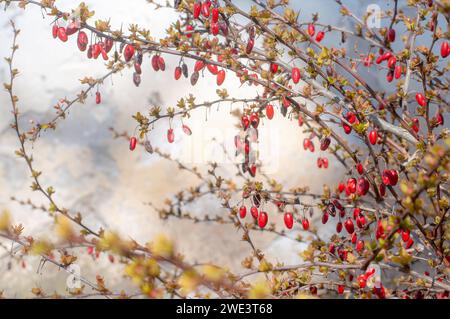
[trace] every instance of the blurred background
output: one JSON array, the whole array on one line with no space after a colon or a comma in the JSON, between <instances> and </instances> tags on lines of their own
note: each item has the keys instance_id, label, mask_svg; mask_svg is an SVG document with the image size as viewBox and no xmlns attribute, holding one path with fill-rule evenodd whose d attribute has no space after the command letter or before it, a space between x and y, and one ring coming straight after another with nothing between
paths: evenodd
<instances>
[{"instance_id":1,"label":"blurred background","mask_svg":"<svg viewBox=\"0 0 450 319\"><path fill-rule=\"evenodd\" d=\"M238 271L242 259L250 253L249 246L240 240L242 235L232 227L170 219L163 222L147 201L161 208L164 200L185 187L198 184L198 180L189 173L177 170L176 164L145 152L142 146L130 153L127 140L112 138L110 127L132 134L137 123L130 116L138 111L146 115L151 105L173 106L179 98L194 94L198 101L217 99L214 79L205 72L195 87L191 87L188 80L174 81L173 70L179 60L165 55L167 70L163 73L152 72L148 56L144 58L142 83L137 89L132 82L132 70L126 70L107 80L101 88L102 104L96 105L94 96L90 95L85 104L77 104L73 106L67 119L60 122L56 130L45 132L31 148L36 168L43 171L42 180L45 186L53 185L57 202L71 211L83 213L85 223L95 229L101 227L117 231L142 243L151 240L156 234L165 233L176 242L177 248L191 261L211 261ZM0 14L0 57L8 56L12 35L8 20L12 19L21 30L15 65L21 73L15 84L15 92L20 98L21 122L24 127L29 127L29 121L43 122L55 115L53 107L63 96L72 99L83 87L78 80L86 76L99 77L106 73L102 60L86 60L85 55L77 50L74 36L66 44L51 37L51 18L47 17L36 6L29 6L25 11L12 5ZM335 184L343 177L339 165L331 161L328 171L316 169L317 153L304 152L301 146L303 136L296 122L282 117L277 111L274 120L263 122L260 128L262 143L266 143L266 149L272 162L266 173L288 187L309 185L312 192L319 192L324 184ZM47 204L41 196L30 191L31 180L25 163L13 154L19 143L10 125L12 121L9 98L3 89L0 93L0 210L7 209L12 213L14 223L22 223L25 227L25 234L52 239L52 219L45 213L24 207L10 200L11 195L23 200L30 198L37 204ZM229 116L230 106L224 103L207 112L203 109L194 112L192 117L184 121L193 131L192 137L185 136L181 131L179 119L173 122L176 138L174 144L168 145L165 135L169 124L166 120L159 121L150 135L152 144L176 158L181 154L196 155L210 142L211 136L230 144L236 131L236 120ZM48 264L38 270L39 258L28 259L24 268L10 256L11 243L0 240L0 289L9 297L29 297L33 286L64 293L67 274ZM162 37L169 24L177 19L177 14L171 10L163 9L155 11L153 6L142 0L116 1L84 1L96 14L97 19L111 19L111 27L127 29L128 24L135 23L150 29L153 37ZM286 238L280 239L259 232L252 235L257 247L263 250L272 261L299 262L298 252L307 245ZM309 21L313 13L320 12L320 21L335 25L351 27L352 23L339 17L337 4L330 0L292 1L292 5L300 11L300 19ZM96 274L104 274L108 287L133 291L132 285L117 274L117 270L104 255L96 264L86 257L78 260L82 274L94 282ZM255 97L255 87L242 86L234 75L228 72L225 84L231 97ZM227 214L220 206L216 199L211 197L198 202L189 209L199 215ZM346 1L356 14L361 16L372 1ZM57 4L61 10L69 10L77 6L79 1L65 0ZM205 172L207 159L193 156L202 160L191 164L188 156L182 158L186 165L194 164ZM8 81L6 64L0 61L0 82ZM237 1L244 8L249 8L250 0ZM289 235L293 237L299 232L297 224ZM381 6L389 5L389 1L377 1ZM346 45L351 48L355 43L350 38ZM328 45L337 39L328 38ZM233 167L228 163L223 170ZM236 104L232 108L243 108Z\"/></svg>"}]
</instances>

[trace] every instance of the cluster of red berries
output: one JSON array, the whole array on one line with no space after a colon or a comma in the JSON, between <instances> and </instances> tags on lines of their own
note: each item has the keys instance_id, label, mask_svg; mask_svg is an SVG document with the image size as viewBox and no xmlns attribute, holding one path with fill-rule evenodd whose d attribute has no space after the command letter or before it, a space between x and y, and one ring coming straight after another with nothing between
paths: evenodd
<instances>
[{"instance_id":1,"label":"cluster of red berries","mask_svg":"<svg viewBox=\"0 0 450 319\"><path fill-rule=\"evenodd\" d=\"M315 27L312 23L308 25L308 29L307 30L310 37L314 37L315 33ZM315 40L318 42L321 42L323 39L325 35L325 32L323 31L319 31L316 36Z\"/></svg>"}]
</instances>

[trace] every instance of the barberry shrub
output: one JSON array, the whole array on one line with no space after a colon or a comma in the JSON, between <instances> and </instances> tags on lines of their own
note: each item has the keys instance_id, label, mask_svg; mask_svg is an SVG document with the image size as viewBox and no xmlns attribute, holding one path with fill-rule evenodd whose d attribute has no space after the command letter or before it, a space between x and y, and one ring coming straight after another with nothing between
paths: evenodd
<instances>
[{"instance_id":1,"label":"barberry shrub","mask_svg":"<svg viewBox=\"0 0 450 319\"><path fill-rule=\"evenodd\" d=\"M22 246L21 260L33 254L68 271L80 255L91 254L93 264L102 254L121 267L124 277L139 288L139 294L112 291L100 272L94 281L80 276L82 287L68 290L70 296L183 298L187 296L249 298L335 297L341 295L354 298L449 298L450 255L449 192L449 136L445 122L448 112L449 3L437 0L392 0L390 8L358 16L341 0L332 3L347 23L347 28L331 25L318 14L304 16L287 1L263 0L234 1L228 0L184 0L166 3L147 0L153 8L175 10L180 15L176 22L166 26L166 36L156 39L142 26L134 24L120 29L111 28L109 20L96 19L95 13L84 2L66 12L59 9L56 1L0 0L6 8L16 5L27 11L41 10L49 27L48 34L87 60L103 59L107 73L101 78L86 77L80 81L85 86L78 96L59 100L54 118L22 128L19 97L15 93L15 80L20 71L14 67L14 56L19 47L19 31L13 21L14 37L10 56L6 58L10 77L3 86L9 95L12 113L12 128L16 133L20 147L14 153L24 161L32 180L32 190L40 193L47 204L42 206L28 200L18 203L46 211L54 217L57 239L51 235L34 238L5 211L0 218L0 236ZM106 228L96 229L83 220L82 213L71 212L55 199L53 187L45 185L33 160L33 143L44 134L59 134L55 129L63 119L71 120L68 110L92 97L97 105L103 103L105 80L119 72L128 76L137 88L141 85L141 74L148 72L179 81L187 78L193 88L190 97L180 97L176 107L154 107L133 115L136 127L131 134L111 128L112 136L119 143L129 143L129 152L141 152L175 161L180 169L190 172L201 181L198 187L184 189L169 199L163 207L153 207L162 219L177 218L191 221L234 225L252 251L242 262L242 271L234 272L211 261L190 263L175 249L177 243L162 235L144 244ZM239 130L237 136L230 136L236 149L226 154L240 159L231 177L221 176L220 163L206 163L206 171L185 164L152 146L154 122L169 119L164 138L169 145L194 133L184 121L181 131L171 126L173 122L201 115L198 110L237 103L242 106L229 113ZM274 117L281 117L286 125L293 125L306 136L298 144L298 152L308 153L318 170L338 169L346 178L334 185L324 185L322 192L311 193L307 184L288 189L281 182L267 176L255 150L261 132ZM266 231L277 237L288 237L294 229L306 235L290 239L302 242L309 236L308 247L299 252L303 262L295 265L269 259L255 244L253 238ZM227 213L202 219L182 210L185 205L199 202L204 194L212 195ZM217 101L197 101L195 85L203 77L211 79L210 89L217 92ZM236 80L253 88L254 97L229 96L226 82ZM29 287L37 297L66 297L38 288ZM322 227L334 230L326 237L318 235ZM178 58L178 64L165 63L169 55ZM379 18L379 27L368 23Z\"/></svg>"}]
</instances>

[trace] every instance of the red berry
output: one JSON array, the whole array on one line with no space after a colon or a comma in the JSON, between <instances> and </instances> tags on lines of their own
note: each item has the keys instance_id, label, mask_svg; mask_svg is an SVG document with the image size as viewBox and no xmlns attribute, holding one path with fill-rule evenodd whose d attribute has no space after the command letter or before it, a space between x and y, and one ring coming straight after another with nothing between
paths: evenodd
<instances>
[{"instance_id":1,"label":"red berry","mask_svg":"<svg viewBox=\"0 0 450 319\"><path fill-rule=\"evenodd\" d=\"M302 220L302 225L304 230L308 230L310 225L309 222L309 220L305 218Z\"/></svg>"},{"instance_id":2,"label":"red berry","mask_svg":"<svg viewBox=\"0 0 450 319\"><path fill-rule=\"evenodd\" d=\"M158 63L159 68L161 71L165 71L165 61L163 57L161 56L159 56L157 61Z\"/></svg>"},{"instance_id":3,"label":"red berry","mask_svg":"<svg viewBox=\"0 0 450 319\"><path fill-rule=\"evenodd\" d=\"M344 131L346 134L350 134L352 130L352 127L349 125L343 122L342 123L344 130Z\"/></svg>"},{"instance_id":4,"label":"red berry","mask_svg":"<svg viewBox=\"0 0 450 319\"><path fill-rule=\"evenodd\" d=\"M108 56L105 50L103 49L101 49L101 53L102 57L105 61L108 60L109 57Z\"/></svg>"},{"instance_id":5,"label":"red berry","mask_svg":"<svg viewBox=\"0 0 450 319\"><path fill-rule=\"evenodd\" d=\"M208 16L209 18L210 12L210 7L211 3L208 1L204 2L201 6L201 12L203 16L207 18Z\"/></svg>"},{"instance_id":6,"label":"red berry","mask_svg":"<svg viewBox=\"0 0 450 319\"><path fill-rule=\"evenodd\" d=\"M174 75L175 80L181 79L180 78L182 74L182 70L181 67L178 66L175 68Z\"/></svg>"},{"instance_id":7,"label":"red berry","mask_svg":"<svg viewBox=\"0 0 450 319\"><path fill-rule=\"evenodd\" d=\"M126 62L129 62L132 58L134 56L135 50L133 46L129 44L128 43L125 47L124 52L124 57Z\"/></svg>"},{"instance_id":8,"label":"red berry","mask_svg":"<svg viewBox=\"0 0 450 319\"><path fill-rule=\"evenodd\" d=\"M87 54L88 59L91 59L93 56L93 52L92 54L93 48L93 47L91 44L88 49Z\"/></svg>"},{"instance_id":9,"label":"red berry","mask_svg":"<svg viewBox=\"0 0 450 319\"><path fill-rule=\"evenodd\" d=\"M317 160L317 164L318 168L322 168L322 158L319 157Z\"/></svg>"},{"instance_id":10,"label":"red berry","mask_svg":"<svg viewBox=\"0 0 450 319\"><path fill-rule=\"evenodd\" d=\"M354 226L353 221L349 218L345 221L344 225L348 233L351 234L354 232Z\"/></svg>"},{"instance_id":11,"label":"red berry","mask_svg":"<svg viewBox=\"0 0 450 319\"><path fill-rule=\"evenodd\" d=\"M53 38L57 38L58 36L58 29L59 29L57 25L55 24L53 24L52 29L52 34Z\"/></svg>"},{"instance_id":12,"label":"red berry","mask_svg":"<svg viewBox=\"0 0 450 319\"><path fill-rule=\"evenodd\" d=\"M323 151L327 150L331 142L331 139L328 137L326 137L322 139L320 146L320 150Z\"/></svg>"},{"instance_id":13,"label":"red berry","mask_svg":"<svg viewBox=\"0 0 450 319\"><path fill-rule=\"evenodd\" d=\"M310 149L309 148L312 142L311 141L309 138L305 138L303 141L303 146L304 150Z\"/></svg>"},{"instance_id":14,"label":"red berry","mask_svg":"<svg viewBox=\"0 0 450 319\"><path fill-rule=\"evenodd\" d=\"M217 8L213 8L211 11L212 15L211 20L213 23L217 23L219 18L219 9Z\"/></svg>"},{"instance_id":15,"label":"red berry","mask_svg":"<svg viewBox=\"0 0 450 319\"><path fill-rule=\"evenodd\" d=\"M159 71L159 61L158 61L159 59L157 55L154 55L152 58L151 62L152 66L155 71Z\"/></svg>"},{"instance_id":16,"label":"red berry","mask_svg":"<svg viewBox=\"0 0 450 319\"><path fill-rule=\"evenodd\" d=\"M334 254L335 252L335 247L334 243L330 243L329 245L329 249L328 249L331 254Z\"/></svg>"},{"instance_id":17,"label":"red berry","mask_svg":"<svg viewBox=\"0 0 450 319\"><path fill-rule=\"evenodd\" d=\"M350 194L352 194L356 192L356 188L357 182L355 178L351 178L349 179L348 179L346 188Z\"/></svg>"},{"instance_id":18,"label":"red berry","mask_svg":"<svg viewBox=\"0 0 450 319\"><path fill-rule=\"evenodd\" d=\"M437 126L438 125L444 125L444 118L442 114L441 112L440 114L439 110L436 114L435 118Z\"/></svg>"},{"instance_id":19,"label":"red berry","mask_svg":"<svg viewBox=\"0 0 450 319\"><path fill-rule=\"evenodd\" d=\"M251 214L254 219L257 219L259 215L259 213L257 207L253 206L252 206L250 210Z\"/></svg>"},{"instance_id":20,"label":"red berry","mask_svg":"<svg viewBox=\"0 0 450 319\"><path fill-rule=\"evenodd\" d=\"M322 158L322 162L323 168L327 169L329 165L329 162L327 158Z\"/></svg>"},{"instance_id":21,"label":"red berry","mask_svg":"<svg viewBox=\"0 0 450 319\"><path fill-rule=\"evenodd\" d=\"M284 221L285 225L288 229L292 229L294 221L293 218L293 214L289 212L286 212L284 215Z\"/></svg>"},{"instance_id":22,"label":"red berry","mask_svg":"<svg viewBox=\"0 0 450 319\"><path fill-rule=\"evenodd\" d=\"M359 196L363 196L367 194L369 190L370 186L369 182L364 178L359 178L357 184L357 193Z\"/></svg>"},{"instance_id":23,"label":"red berry","mask_svg":"<svg viewBox=\"0 0 450 319\"><path fill-rule=\"evenodd\" d=\"M108 53L109 53L113 46L114 42L112 39L108 38L105 39L105 44L104 48L107 54Z\"/></svg>"},{"instance_id":24,"label":"red berry","mask_svg":"<svg viewBox=\"0 0 450 319\"><path fill-rule=\"evenodd\" d=\"M194 71L197 72L198 72L203 69L205 65L203 61L199 60L197 60L194 66Z\"/></svg>"},{"instance_id":25,"label":"red berry","mask_svg":"<svg viewBox=\"0 0 450 319\"><path fill-rule=\"evenodd\" d=\"M252 38L250 38L247 43L246 50L246 54L250 54L252 52L254 45L254 39Z\"/></svg>"},{"instance_id":26,"label":"red berry","mask_svg":"<svg viewBox=\"0 0 450 319\"><path fill-rule=\"evenodd\" d=\"M187 135L190 136L192 133L191 129L186 125L184 124L183 123L182 128L183 132Z\"/></svg>"},{"instance_id":27,"label":"red berry","mask_svg":"<svg viewBox=\"0 0 450 319\"><path fill-rule=\"evenodd\" d=\"M369 55L365 57L364 60L364 66L369 67L371 66L372 62L372 57ZM381 61L380 62L381 64Z\"/></svg>"},{"instance_id":28,"label":"red berry","mask_svg":"<svg viewBox=\"0 0 450 319\"><path fill-rule=\"evenodd\" d=\"M269 105L266 105L266 115L269 120L271 120L273 118L274 114L274 109L272 105L271 104L267 104Z\"/></svg>"},{"instance_id":29,"label":"red berry","mask_svg":"<svg viewBox=\"0 0 450 319\"><path fill-rule=\"evenodd\" d=\"M270 68L270 69L272 73L276 73L278 70L278 64L275 63L271 63Z\"/></svg>"},{"instance_id":30,"label":"red berry","mask_svg":"<svg viewBox=\"0 0 450 319\"><path fill-rule=\"evenodd\" d=\"M258 224L260 228L264 228L267 224L268 220L268 216L266 212L263 211L259 214L258 219Z\"/></svg>"},{"instance_id":31,"label":"red berry","mask_svg":"<svg viewBox=\"0 0 450 319\"><path fill-rule=\"evenodd\" d=\"M211 74L216 75L217 75L219 71L218 72L218 68L217 66L212 64L208 64L207 67Z\"/></svg>"},{"instance_id":32,"label":"red berry","mask_svg":"<svg viewBox=\"0 0 450 319\"><path fill-rule=\"evenodd\" d=\"M362 175L364 173L364 169L362 164L360 163L359 162L356 166L356 168L359 174Z\"/></svg>"},{"instance_id":33,"label":"red berry","mask_svg":"<svg viewBox=\"0 0 450 319\"><path fill-rule=\"evenodd\" d=\"M388 70L388 72L386 76L386 80L390 83L393 81L394 77L394 71L392 70Z\"/></svg>"},{"instance_id":34,"label":"red berry","mask_svg":"<svg viewBox=\"0 0 450 319\"><path fill-rule=\"evenodd\" d=\"M369 132L369 140L372 145L375 145L377 142L378 138L378 134L376 130L375 129Z\"/></svg>"},{"instance_id":35,"label":"red berry","mask_svg":"<svg viewBox=\"0 0 450 319\"><path fill-rule=\"evenodd\" d=\"M68 39L68 37L66 33L66 29L62 27L59 27L57 33L58 38L63 42L66 42Z\"/></svg>"},{"instance_id":36,"label":"red berry","mask_svg":"<svg viewBox=\"0 0 450 319\"><path fill-rule=\"evenodd\" d=\"M247 131L248 126L249 128L250 122L250 121L247 115L245 115L241 117L241 123L245 131L246 129Z\"/></svg>"},{"instance_id":37,"label":"red berry","mask_svg":"<svg viewBox=\"0 0 450 319\"><path fill-rule=\"evenodd\" d=\"M100 92L96 92L96 100L95 98L96 104L100 104L101 102L101 96Z\"/></svg>"},{"instance_id":38,"label":"red berry","mask_svg":"<svg viewBox=\"0 0 450 319\"><path fill-rule=\"evenodd\" d=\"M351 237L351 243L354 244L357 242L357 236L356 232L353 232L352 236Z\"/></svg>"},{"instance_id":39,"label":"red berry","mask_svg":"<svg viewBox=\"0 0 450 319\"><path fill-rule=\"evenodd\" d=\"M220 70L217 75L217 77L216 82L218 86L222 85L225 79L225 72L224 70Z\"/></svg>"},{"instance_id":40,"label":"red berry","mask_svg":"<svg viewBox=\"0 0 450 319\"><path fill-rule=\"evenodd\" d=\"M321 31L319 32L318 33L316 37L316 41L318 42L321 42L323 39L325 35L325 32Z\"/></svg>"},{"instance_id":41,"label":"red berry","mask_svg":"<svg viewBox=\"0 0 450 319\"><path fill-rule=\"evenodd\" d=\"M403 230L402 233L402 239L404 242L408 242L410 238L410 231L408 230Z\"/></svg>"},{"instance_id":42,"label":"red berry","mask_svg":"<svg viewBox=\"0 0 450 319\"><path fill-rule=\"evenodd\" d=\"M297 84L299 82L300 78L300 71L297 67L293 67L295 68L292 68L292 72L291 76L294 83Z\"/></svg>"},{"instance_id":43,"label":"red berry","mask_svg":"<svg viewBox=\"0 0 450 319\"><path fill-rule=\"evenodd\" d=\"M194 19L196 19L200 16L201 10L202 7L201 2L195 2L194 4L193 11L193 15Z\"/></svg>"},{"instance_id":44,"label":"red berry","mask_svg":"<svg viewBox=\"0 0 450 319\"><path fill-rule=\"evenodd\" d=\"M338 294L342 295L344 292L344 285L338 285Z\"/></svg>"},{"instance_id":45,"label":"red berry","mask_svg":"<svg viewBox=\"0 0 450 319\"><path fill-rule=\"evenodd\" d=\"M77 23L75 22L71 22L71 24L70 22L66 28L66 33L68 36L72 35L78 31L79 27Z\"/></svg>"},{"instance_id":46,"label":"red berry","mask_svg":"<svg viewBox=\"0 0 450 319\"><path fill-rule=\"evenodd\" d=\"M95 59L99 58L98 57L101 53L102 49L100 45L98 44L94 44L93 47L93 52L92 50L93 58Z\"/></svg>"},{"instance_id":47,"label":"red berry","mask_svg":"<svg viewBox=\"0 0 450 319\"><path fill-rule=\"evenodd\" d=\"M442 58L446 58L450 53L450 47L447 41L443 41L445 42L442 42L440 50L441 56Z\"/></svg>"},{"instance_id":48,"label":"red berry","mask_svg":"<svg viewBox=\"0 0 450 319\"><path fill-rule=\"evenodd\" d=\"M85 32L84 31L80 31L77 38L77 45L80 51L85 51L87 47L88 43L88 38Z\"/></svg>"},{"instance_id":49,"label":"red berry","mask_svg":"<svg viewBox=\"0 0 450 319\"><path fill-rule=\"evenodd\" d=\"M412 121L412 128L417 134L419 131L420 127L420 123L418 118L413 118Z\"/></svg>"},{"instance_id":50,"label":"red berry","mask_svg":"<svg viewBox=\"0 0 450 319\"><path fill-rule=\"evenodd\" d=\"M210 26L211 34L215 36L219 34L219 24L216 22L212 22Z\"/></svg>"},{"instance_id":51,"label":"red berry","mask_svg":"<svg viewBox=\"0 0 450 319\"><path fill-rule=\"evenodd\" d=\"M192 32L194 29L192 25L188 24L186 27L186 36L187 38L191 38L192 36Z\"/></svg>"},{"instance_id":52,"label":"red berry","mask_svg":"<svg viewBox=\"0 0 450 319\"><path fill-rule=\"evenodd\" d=\"M401 77L402 73L402 69L401 65L396 65L394 72L394 75L395 79L399 79Z\"/></svg>"},{"instance_id":53,"label":"red berry","mask_svg":"<svg viewBox=\"0 0 450 319\"><path fill-rule=\"evenodd\" d=\"M247 211L245 206L241 206L239 210L240 219L241 218L245 218L246 216Z\"/></svg>"},{"instance_id":54,"label":"red berry","mask_svg":"<svg viewBox=\"0 0 450 319\"><path fill-rule=\"evenodd\" d=\"M311 37L314 36L315 32L315 26L313 24L309 24L308 27L308 33Z\"/></svg>"},{"instance_id":55,"label":"red berry","mask_svg":"<svg viewBox=\"0 0 450 319\"><path fill-rule=\"evenodd\" d=\"M136 147L137 141L136 137L131 137L130 139L129 148L132 152Z\"/></svg>"},{"instance_id":56,"label":"red berry","mask_svg":"<svg viewBox=\"0 0 450 319\"><path fill-rule=\"evenodd\" d=\"M342 231L343 226L341 222L338 222L336 226L336 232L339 233Z\"/></svg>"},{"instance_id":57,"label":"red berry","mask_svg":"<svg viewBox=\"0 0 450 319\"><path fill-rule=\"evenodd\" d=\"M338 185L338 189L339 193L342 193L345 189L346 187L344 183L340 182Z\"/></svg>"},{"instance_id":58,"label":"red berry","mask_svg":"<svg viewBox=\"0 0 450 319\"><path fill-rule=\"evenodd\" d=\"M327 223L329 216L330 215L326 212L324 212L322 216L322 223L325 224Z\"/></svg>"},{"instance_id":59,"label":"red berry","mask_svg":"<svg viewBox=\"0 0 450 319\"><path fill-rule=\"evenodd\" d=\"M414 243L413 239L411 238L409 238L408 242L407 242L405 247L407 248L405 249L409 249Z\"/></svg>"},{"instance_id":60,"label":"red berry","mask_svg":"<svg viewBox=\"0 0 450 319\"><path fill-rule=\"evenodd\" d=\"M416 96L415 97L417 102L420 106L425 107L427 104L425 97L422 93L416 93Z\"/></svg>"},{"instance_id":61,"label":"red berry","mask_svg":"<svg viewBox=\"0 0 450 319\"><path fill-rule=\"evenodd\" d=\"M394 29L389 29L388 34L388 38L389 42L394 42L396 37L396 33Z\"/></svg>"},{"instance_id":62,"label":"red berry","mask_svg":"<svg viewBox=\"0 0 450 319\"><path fill-rule=\"evenodd\" d=\"M397 60L395 56L393 56L389 58L388 62L388 66L391 70L392 69L394 68L396 63L397 63Z\"/></svg>"},{"instance_id":63,"label":"red berry","mask_svg":"<svg viewBox=\"0 0 450 319\"><path fill-rule=\"evenodd\" d=\"M256 129L258 127L259 123L259 118L258 114L254 112L254 113L251 114L250 118L250 122L252 126Z\"/></svg>"},{"instance_id":64,"label":"red berry","mask_svg":"<svg viewBox=\"0 0 450 319\"><path fill-rule=\"evenodd\" d=\"M358 253L361 253L363 251L364 247L364 242L363 240L359 240L356 245L356 249Z\"/></svg>"},{"instance_id":65,"label":"red berry","mask_svg":"<svg viewBox=\"0 0 450 319\"><path fill-rule=\"evenodd\" d=\"M167 134L167 139L169 143L173 143L174 141L174 134L173 129L168 129Z\"/></svg>"}]
</instances>

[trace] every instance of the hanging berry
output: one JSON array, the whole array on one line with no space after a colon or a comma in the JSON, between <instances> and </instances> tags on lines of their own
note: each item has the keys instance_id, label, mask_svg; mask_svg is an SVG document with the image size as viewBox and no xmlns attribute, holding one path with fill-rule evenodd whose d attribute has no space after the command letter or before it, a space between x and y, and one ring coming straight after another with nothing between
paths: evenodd
<instances>
[{"instance_id":1,"label":"hanging berry","mask_svg":"<svg viewBox=\"0 0 450 319\"><path fill-rule=\"evenodd\" d=\"M164 71L165 71L165 67L166 67L164 58L162 56L158 56L158 60L157 61L159 69L159 70Z\"/></svg>"},{"instance_id":2,"label":"hanging berry","mask_svg":"<svg viewBox=\"0 0 450 319\"><path fill-rule=\"evenodd\" d=\"M96 92L96 96L95 100L96 104L100 104L101 102L101 94L100 92Z\"/></svg>"},{"instance_id":3,"label":"hanging berry","mask_svg":"<svg viewBox=\"0 0 450 319\"><path fill-rule=\"evenodd\" d=\"M87 35L84 31L80 31L78 34L77 41L77 45L80 51L85 51L88 45L88 39Z\"/></svg>"},{"instance_id":4,"label":"hanging berry","mask_svg":"<svg viewBox=\"0 0 450 319\"><path fill-rule=\"evenodd\" d=\"M212 75L217 75L219 71L217 65L209 64L208 63L207 68Z\"/></svg>"},{"instance_id":5,"label":"hanging berry","mask_svg":"<svg viewBox=\"0 0 450 319\"><path fill-rule=\"evenodd\" d=\"M268 220L268 216L266 212L263 211L259 214L258 219L258 224L260 228L264 228L267 224Z\"/></svg>"},{"instance_id":6,"label":"hanging berry","mask_svg":"<svg viewBox=\"0 0 450 319\"><path fill-rule=\"evenodd\" d=\"M301 76L300 75L300 71L297 67L293 67L295 68L292 68L292 72L291 76L294 83L297 84L299 81Z\"/></svg>"},{"instance_id":7,"label":"hanging berry","mask_svg":"<svg viewBox=\"0 0 450 319\"><path fill-rule=\"evenodd\" d=\"M318 42L321 42L323 39L325 35L325 32L321 31L319 32L318 33L316 37L316 41Z\"/></svg>"},{"instance_id":8,"label":"hanging berry","mask_svg":"<svg viewBox=\"0 0 450 319\"><path fill-rule=\"evenodd\" d=\"M253 206L252 206L250 210L251 214L254 219L257 219L259 215L259 213L257 207Z\"/></svg>"},{"instance_id":9,"label":"hanging berry","mask_svg":"<svg viewBox=\"0 0 450 319\"><path fill-rule=\"evenodd\" d=\"M200 1L198 1L194 3L193 10L193 15L194 19L200 18L199 17L201 13L201 11L202 5Z\"/></svg>"},{"instance_id":10,"label":"hanging berry","mask_svg":"<svg viewBox=\"0 0 450 319\"><path fill-rule=\"evenodd\" d=\"M425 96L421 93L416 93L416 96L415 97L417 102L420 106L424 107L428 104L427 103Z\"/></svg>"},{"instance_id":11,"label":"hanging berry","mask_svg":"<svg viewBox=\"0 0 450 319\"><path fill-rule=\"evenodd\" d=\"M310 223L309 225L309 220L305 218L303 218L302 221L302 225L304 230L306 231L309 229Z\"/></svg>"},{"instance_id":12,"label":"hanging berry","mask_svg":"<svg viewBox=\"0 0 450 319\"><path fill-rule=\"evenodd\" d=\"M53 24L52 29L52 35L54 39L55 37L55 40L58 36L58 26L55 24Z\"/></svg>"},{"instance_id":13,"label":"hanging berry","mask_svg":"<svg viewBox=\"0 0 450 319\"><path fill-rule=\"evenodd\" d=\"M224 70L220 70L217 75L216 83L218 86L222 85L225 79L225 76L226 74Z\"/></svg>"},{"instance_id":14,"label":"hanging berry","mask_svg":"<svg viewBox=\"0 0 450 319\"><path fill-rule=\"evenodd\" d=\"M182 70L181 67L178 66L175 68L174 75L175 80L179 80L182 74Z\"/></svg>"},{"instance_id":15,"label":"hanging berry","mask_svg":"<svg viewBox=\"0 0 450 319\"><path fill-rule=\"evenodd\" d=\"M353 234L354 232L354 226L353 221L349 218L345 221L344 225L346 229L349 234Z\"/></svg>"},{"instance_id":16,"label":"hanging berry","mask_svg":"<svg viewBox=\"0 0 450 319\"><path fill-rule=\"evenodd\" d=\"M241 206L239 210L239 214L240 218L245 218L246 216L247 210L245 206Z\"/></svg>"},{"instance_id":17,"label":"hanging berry","mask_svg":"<svg viewBox=\"0 0 450 319\"><path fill-rule=\"evenodd\" d=\"M215 7L211 11L211 19L212 23L217 23L219 18L219 9Z\"/></svg>"},{"instance_id":18,"label":"hanging berry","mask_svg":"<svg viewBox=\"0 0 450 319\"><path fill-rule=\"evenodd\" d=\"M388 38L389 42L394 42L396 37L396 33L394 29L389 29L388 34Z\"/></svg>"},{"instance_id":19,"label":"hanging berry","mask_svg":"<svg viewBox=\"0 0 450 319\"><path fill-rule=\"evenodd\" d=\"M443 41L441 45L440 52L442 58L446 58L450 53L450 47L447 41Z\"/></svg>"},{"instance_id":20,"label":"hanging berry","mask_svg":"<svg viewBox=\"0 0 450 319\"><path fill-rule=\"evenodd\" d=\"M277 73L278 69L278 64L274 63L271 63L270 66L270 71L273 73Z\"/></svg>"},{"instance_id":21,"label":"hanging berry","mask_svg":"<svg viewBox=\"0 0 450 319\"><path fill-rule=\"evenodd\" d=\"M167 134L167 139L169 143L173 143L174 141L174 134L173 129L168 129Z\"/></svg>"},{"instance_id":22,"label":"hanging berry","mask_svg":"<svg viewBox=\"0 0 450 319\"><path fill-rule=\"evenodd\" d=\"M154 55L151 60L152 67L154 70L155 71L159 71L159 61L158 61L159 59L157 55Z\"/></svg>"},{"instance_id":23,"label":"hanging berry","mask_svg":"<svg viewBox=\"0 0 450 319\"><path fill-rule=\"evenodd\" d=\"M267 118L270 120L274 117L274 109L272 105L271 104L267 104L269 105L266 105L266 110L265 108Z\"/></svg>"},{"instance_id":24,"label":"hanging berry","mask_svg":"<svg viewBox=\"0 0 450 319\"><path fill-rule=\"evenodd\" d=\"M183 132L187 135L190 136L192 133L191 129L186 125L184 124L183 123L182 128Z\"/></svg>"},{"instance_id":25,"label":"hanging berry","mask_svg":"<svg viewBox=\"0 0 450 319\"><path fill-rule=\"evenodd\" d=\"M377 142L378 138L378 134L376 130L374 129L369 132L369 142L373 145L375 145Z\"/></svg>"},{"instance_id":26,"label":"hanging berry","mask_svg":"<svg viewBox=\"0 0 450 319\"><path fill-rule=\"evenodd\" d=\"M131 137L130 139L129 148L132 152L136 147L137 141L136 137Z\"/></svg>"},{"instance_id":27,"label":"hanging berry","mask_svg":"<svg viewBox=\"0 0 450 319\"><path fill-rule=\"evenodd\" d=\"M315 33L315 26L313 24L309 24L308 27L307 31L308 31L309 36L313 37Z\"/></svg>"},{"instance_id":28,"label":"hanging berry","mask_svg":"<svg viewBox=\"0 0 450 319\"><path fill-rule=\"evenodd\" d=\"M289 212L286 212L284 215L284 221L285 225L288 229L292 229L294 221L293 216L293 214Z\"/></svg>"},{"instance_id":29,"label":"hanging berry","mask_svg":"<svg viewBox=\"0 0 450 319\"><path fill-rule=\"evenodd\" d=\"M66 29L63 27L59 27L57 33L58 38L63 42L66 42L68 39L67 32L66 34Z\"/></svg>"},{"instance_id":30,"label":"hanging berry","mask_svg":"<svg viewBox=\"0 0 450 319\"><path fill-rule=\"evenodd\" d=\"M128 43L125 47L124 52L124 58L126 62L129 62L132 58L134 56L135 50L133 46L129 44Z\"/></svg>"}]
</instances>

